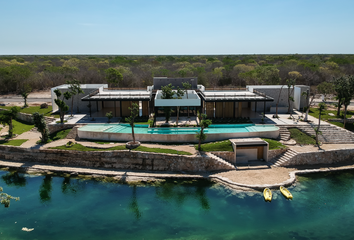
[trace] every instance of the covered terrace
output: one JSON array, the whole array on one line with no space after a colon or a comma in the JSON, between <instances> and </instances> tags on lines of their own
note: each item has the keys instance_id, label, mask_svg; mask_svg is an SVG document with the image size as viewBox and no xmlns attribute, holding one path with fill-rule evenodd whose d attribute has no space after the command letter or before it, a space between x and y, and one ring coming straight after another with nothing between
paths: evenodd
<instances>
[{"instance_id":1,"label":"covered terrace","mask_svg":"<svg viewBox=\"0 0 354 240\"><path fill-rule=\"evenodd\" d=\"M274 101L274 99L260 92L256 91L251 92L247 91L202 91L198 94L200 94L202 102L202 108L203 112L207 114L208 117L215 118L236 118L247 117L254 118L257 116L257 112L266 112L266 102ZM252 111L252 104L254 104L255 111Z\"/></svg>"},{"instance_id":2,"label":"covered terrace","mask_svg":"<svg viewBox=\"0 0 354 240\"><path fill-rule=\"evenodd\" d=\"M84 97L81 100L88 103L90 111L90 117L104 117L108 112L112 112L114 117L126 117L130 116L130 112L129 107L131 107L133 103L138 103L140 111L140 116L148 116L153 108L153 106L151 102L152 98L152 91L148 89L149 90L115 90L107 89L101 90L97 89Z\"/></svg>"}]
</instances>

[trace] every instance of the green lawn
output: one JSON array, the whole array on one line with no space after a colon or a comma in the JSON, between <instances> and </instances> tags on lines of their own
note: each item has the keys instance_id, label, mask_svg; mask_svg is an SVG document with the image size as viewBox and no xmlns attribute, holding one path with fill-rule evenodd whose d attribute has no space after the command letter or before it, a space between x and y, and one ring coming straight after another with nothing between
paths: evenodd
<instances>
[{"instance_id":1,"label":"green lawn","mask_svg":"<svg viewBox=\"0 0 354 240\"><path fill-rule=\"evenodd\" d=\"M17 134L19 135L30 130L34 127L34 125L24 122L16 120L13 120L13 128L14 126L13 134ZM2 136L5 137L7 136Z\"/></svg>"},{"instance_id":2,"label":"green lawn","mask_svg":"<svg viewBox=\"0 0 354 240\"><path fill-rule=\"evenodd\" d=\"M325 120L337 118L343 118L343 115L344 111L341 111L340 114L342 115L336 117L337 111L335 110L325 110L321 112L321 120ZM319 112L318 108L310 108L309 115L310 115L318 119L319 117ZM345 117L350 118L353 114L354 116L354 111L347 111L347 116ZM335 116L331 116L327 114L329 113L333 113Z\"/></svg>"},{"instance_id":3,"label":"green lawn","mask_svg":"<svg viewBox=\"0 0 354 240\"><path fill-rule=\"evenodd\" d=\"M345 128L346 129L350 131L354 132L354 124L352 123L348 123L347 121ZM330 122L331 124L341 127L342 129L344 124L339 122L338 122Z\"/></svg>"},{"instance_id":4,"label":"green lawn","mask_svg":"<svg viewBox=\"0 0 354 240\"><path fill-rule=\"evenodd\" d=\"M53 117L58 118L59 118L59 114L53 114L52 116L52 106L48 106L48 108L45 108L41 109L40 106L31 106L23 109L21 108L20 112L30 114L32 114L36 112L43 114L45 116ZM11 109L12 106L2 106L0 108L7 109Z\"/></svg>"},{"instance_id":5,"label":"green lawn","mask_svg":"<svg viewBox=\"0 0 354 240\"><path fill-rule=\"evenodd\" d=\"M210 143L201 144L201 151L209 152L212 151L226 151L233 152L232 144L229 140L225 140L225 141L214 142ZM195 147L195 149L198 149L198 144L196 144Z\"/></svg>"},{"instance_id":6,"label":"green lawn","mask_svg":"<svg viewBox=\"0 0 354 240\"><path fill-rule=\"evenodd\" d=\"M261 139L267 142L268 142L269 146L269 150L279 149L286 148L287 148L287 147L278 141L271 139L263 138Z\"/></svg>"},{"instance_id":7,"label":"green lawn","mask_svg":"<svg viewBox=\"0 0 354 240\"><path fill-rule=\"evenodd\" d=\"M64 139L72 129L72 128L68 129L67 129L56 132L49 135L50 140L54 141L62 139Z\"/></svg>"},{"instance_id":8,"label":"green lawn","mask_svg":"<svg viewBox=\"0 0 354 240\"><path fill-rule=\"evenodd\" d=\"M4 140L0 140L0 145L5 145L18 146L22 145L25 142L29 140L26 139L13 139L15 140L10 140L8 141Z\"/></svg>"},{"instance_id":9,"label":"green lawn","mask_svg":"<svg viewBox=\"0 0 354 240\"><path fill-rule=\"evenodd\" d=\"M106 149L94 148L86 147L80 144L75 144L74 146L70 147L66 147L65 145L51 148L50 149L72 150L81 151L104 151L123 150L127 150L125 146L126 145L118 146ZM166 153L182 155L192 155L191 153L182 151L178 151L170 149L151 148L140 146L139 147L133 150L134 151L154 152L157 153Z\"/></svg>"},{"instance_id":10,"label":"green lawn","mask_svg":"<svg viewBox=\"0 0 354 240\"><path fill-rule=\"evenodd\" d=\"M300 131L299 129L295 128L289 128L289 131L291 135L291 138L295 140L298 144L305 145L316 144L316 142L314 138Z\"/></svg>"},{"instance_id":11,"label":"green lawn","mask_svg":"<svg viewBox=\"0 0 354 240\"><path fill-rule=\"evenodd\" d=\"M152 148L144 147L145 146L140 146L137 148L133 149L133 151L151 152L158 153L176 154L181 155L192 155L191 153L183 151L179 151L171 149Z\"/></svg>"},{"instance_id":12,"label":"green lawn","mask_svg":"<svg viewBox=\"0 0 354 240\"><path fill-rule=\"evenodd\" d=\"M35 125L24 122L16 120L13 120L14 130L14 134L18 134L19 135L32 129L34 126Z\"/></svg>"}]
</instances>

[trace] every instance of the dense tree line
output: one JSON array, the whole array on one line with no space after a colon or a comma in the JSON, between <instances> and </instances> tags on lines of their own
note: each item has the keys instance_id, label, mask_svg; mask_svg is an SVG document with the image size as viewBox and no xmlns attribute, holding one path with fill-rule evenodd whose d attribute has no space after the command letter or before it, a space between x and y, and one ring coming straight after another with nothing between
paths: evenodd
<instances>
[{"instance_id":1,"label":"dense tree line","mask_svg":"<svg viewBox=\"0 0 354 240\"><path fill-rule=\"evenodd\" d=\"M83 83L110 83L112 87L129 88L141 88L152 84L153 77L163 76L170 77L198 77L198 82L210 88L224 86L243 87L248 84L285 84L287 79L296 79L296 84L317 85L323 82L327 82L339 77L347 75L354 75L354 55L241 55L217 56L94 56L0 56L0 93L6 93L15 92L20 93L29 88L33 90L47 89L75 79Z\"/></svg>"}]
</instances>

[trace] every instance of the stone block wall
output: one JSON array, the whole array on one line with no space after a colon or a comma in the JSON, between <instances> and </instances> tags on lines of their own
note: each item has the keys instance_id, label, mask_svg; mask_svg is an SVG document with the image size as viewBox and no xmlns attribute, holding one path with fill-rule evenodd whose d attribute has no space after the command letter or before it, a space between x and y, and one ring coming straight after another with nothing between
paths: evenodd
<instances>
[{"instance_id":1,"label":"stone block wall","mask_svg":"<svg viewBox=\"0 0 354 240\"><path fill-rule=\"evenodd\" d=\"M215 151L217 152L210 152L213 154L223 159L229 161L227 162L235 163L235 153L233 152L219 151Z\"/></svg>"},{"instance_id":2,"label":"stone block wall","mask_svg":"<svg viewBox=\"0 0 354 240\"><path fill-rule=\"evenodd\" d=\"M232 167L207 157L185 156L170 154L151 153L134 151L131 152L127 150L121 151L90 152L72 151L48 149L40 150L20 148L21 147L5 146L0 146L0 159L14 162L19 161L34 162L38 163L68 166L74 166L100 168L128 169L135 170L162 171L179 171L194 172L207 171L232 170Z\"/></svg>"},{"instance_id":3,"label":"stone block wall","mask_svg":"<svg viewBox=\"0 0 354 240\"><path fill-rule=\"evenodd\" d=\"M268 151L268 161L272 160L277 157L283 153L287 151L287 149L285 148L281 149L277 149L271 150Z\"/></svg>"},{"instance_id":4,"label":"stone block wall","mask_svg":"<svg viewBox=\"0 0 354 240\"><path fill-rule=\"evenodd\" d=\"M287 163L282 166L293 166L306 165L327 164L332 164L344 162L353 162L354 164L354 149L342 149L338 150L329 150L321 152L315 152L299 153L290 160L286 162Z\"/></svg>"},{"instance_id":5,"label":"stone block wall","mask_svg":"<svg viewBox=\"0 0 354 240\"><path fill-rule=\"evenodd\" d=\"M51 124L47 125L48 127L49 133L53 133L61 130L72 128L77 125L75 124L64 124L66 123L62 124L58 123L59 124Z\"/></svg>"},{"instance_id":6,"label":"stone block wall","mask_svg":"<svg viewBox=\"0 0 354 240\"><path fill-rule=\"evenodd\" d=\"M17 119L19 119L21 121L27 122L33 124L32 115L32 114L23 113L19 112L17 115ZM56 120L55 119L54 117L49 117L45 116L45 120L47 124L52 123L52 122ZM1 109L0 107L0 112L2 111L6 111L6 109Z\"/></svg>"}]
</instances>

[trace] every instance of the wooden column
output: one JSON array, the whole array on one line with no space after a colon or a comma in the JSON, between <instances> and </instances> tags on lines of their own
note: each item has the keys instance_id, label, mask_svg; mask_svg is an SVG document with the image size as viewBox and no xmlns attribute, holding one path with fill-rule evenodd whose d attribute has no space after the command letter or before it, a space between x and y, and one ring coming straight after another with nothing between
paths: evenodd
<instances>
[{"instance_id":1,"label":"wooden column","mask_svg":"<svg viewBox=\"0 0 354 240\"><path fill-rule=\"evenodd\" d=\"M89 107L90 113L90 117L92 117L92 113L91 109L92 109L91 101L89 101L90 109Z\"/></svg>"},{"instance_id":2,"label":"wooden column","mask_svg":"<svg viewBox=\"0 0 354 240\"><path fill-rule=\"evenodd\" d=\"M114 101L114 111L115 117L117 117L116 110L116 101Z\"/></svg>"},{"instance_id":3,"label":"wooden column","mask_svg":"<svg viewBox=\"0 0 354 240\"><path fill-rule=\"evenodd\" d=\"M266 107L266 101L264 101L264 108L263 115L265 115Z\"/></svg>"},{"instance_id":4,"label":"wooden column","mask_svg":"<svg viewBox=\"0 0 354 240\"><path fill-rule=\"evenodd\" d=\"M242 117L242 102L238 102L238 117Z\"/></svg>"},{"instance_id":5,"label":"wooden column","mask_svg":"<svg viewBox=\"0 0 354 240\"><path fill-rule=\"evenodd\" d=\"M122 101L120 99L120 117L122 117Z\"/></svg>"},{"instance_id":6,"label":"wooden column","mask_svg":"<svg viewBox=\"0 0 354 240\"><path fill-rule=\"evenodd\" d=\"M257 112L257 101L255 101L255 112Z\"/></svg>"},{"instance_id":7,"label":"wooden column","mask_svg":"<svg viewBox=\"0 0 354 240\"><path fill-rule=\"evenodd\" d=\"M233 118L235 118L236 111L235 110L236 104L234 100L233 105Z\"/></svg>"}]
</instances>

